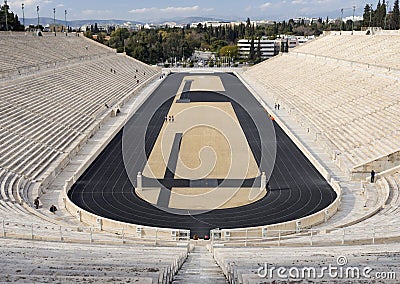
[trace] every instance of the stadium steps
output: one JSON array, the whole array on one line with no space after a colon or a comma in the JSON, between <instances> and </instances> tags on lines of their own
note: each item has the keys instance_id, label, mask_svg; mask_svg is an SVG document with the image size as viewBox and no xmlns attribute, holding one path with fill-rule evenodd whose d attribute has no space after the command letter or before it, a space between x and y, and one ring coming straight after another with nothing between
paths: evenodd
<instances>
[{"instance_id":1,"label":"stadium steps","mask_svg":"<svg viewBox=\"0 0 400 284\"><path fill-rule=\"evenodd\" d=\"M226 284L228 283L224 275L221 270L218 266L210 253L205 246L195 246L193 250L189 253L188 257L178 272L174 277L172 283L175 284L189 284L193 283L216 284Z\"/></svg>"},{"instance_id":2,"label":"stadium steps","mask_svg":"<svg viewBox=\"0 0 400 284\"><path fill-rule=\"evenodd\" d=\"M69 163L47 188L42 188L41 191L45 193L39 196L44 208L42 210L45 215L51 215L48 217L55 217L48 213L48 209L53 203L59 209L56 213L56 217L57 221L63 222L67 225L72 226L83 226L77 219L77 218L64 209L64 205L62 200L65 181L71 179L79 168L81 168L83 163L94 156L104 142L125 123L129 113L139 105L161 83L160 79L149 86L138 96L131 98L131 100L121 107L121 112L117 117L107 120L91 139L89 139L76 155L72 157ZM33 198L37 196L32 196Z\"/></svg>"},{"instance_id":3,"label":"stadium steps","mask_svg":"<svg viewBox=\"0 0 400 284\"><path fill-rule=\"evenodd\" d=\"M321 268L326 266L339 267L338 262L339 257L347 263L344 267L358 267L362 270L366 266L372 267L374 272L395 272L398 276L400 259L398 252L399 246L397 243L394 247L385 245L379 246L352 246L351 250L346 246L342 247L338 246L333 247L307 248L304 247L300 248L236 248L214 248L214 257L230 281L230 283L287 283L281 278L277 277L276 269L271 278L259 276L257 274L260 267L276 268L280 267L284 267L288 270L292 267L300 270L305 267L312 267L321 273ZM396 279L373 280L371 279L335 279L329 278L329 274L325 271L323 279L314 279L316 283L344 283L348 281L352 283L396 283ZM303 281L293 279L293 283L314 283L313 278L307 278ZM371 273L371 276L376 275Z\"/></svg>"},{"instance_id":4,"label":"stadium steps","mask_svg":"<svg viewBox=\"0 0 400 284\"><path fill-rule=\"evenodd\" d=\"M285 108L292 111L298 120L309 124L313 131L319 131L327 134L335 146L340 150L341 156L338 160L338 165L346 171L356 165L375 157L390 153L400 146L398 140L392 140L390 136L397 129L398 119L394 112L391 116L385 113L387 109L393 109L399 103L399 99L392 95L399 86L398 76L395 72L389 76L381 74L379 70L368 71L342 66L314 58L300 57L293 54L287 54L249 69L246 74L254 79L253 83L262 85L263 91L268 93ZM293 70L274 68L275 65L281 66L287 63L299 72L301 78L294 78L290 81L287 80ZM304 85L305 81L311 82L312 88ZM334 146L329 152L333 152L336 150ZM315 100L322 103L314 105ZM318 68L318 75L313 71ZM292 62L297 62L296 67ZM393 120L388 118L393 116ZM301 50L301 47L295 50Z\"/></svg>"},{"instance_id":5,"label":"stadium steps","mask_svg":"<svg viewBox=\"0 0 400 284\"><path fill-rule=\"evenodd\" d=\"M314 133L309 133L306 127L301 125L305 121L297 120L295 116L290 114L291 108L281 102L281 110L274 110L275 98L270 94L265 92L261 84L246 73L238 75L243 75L243 79L251 83L251 87L247 87L257 93L266 104L277 121L282 121L286 128L296 136L318 162L327 170L331 177L338 181L343 189L341 206L338 212L329 219L327 223L322 224L315 227L316 229L337 228L359 222L376 212L377 208L372 205L378 202L379 196L376 190L369 191L369 207L365 208L365 198L361 194L361 186L359 181L351 181L347 172L344 172L341 167L336 166L337 161L333 161L319 140L317 140Z\"/></svg>"},{"instance_id":6,"label":"stadium steps","mask_svg":"<svg viewBox=\"0 0 400 284\"><path fill-rule=\"evenodd\" d=\"M94 282L99 283L119 281L126 283L159 283L160 279L165 279L166 271L173 271L178 263L183 261L187 254L187 248L167 247L125 246L120 245L108 246L89 244L85 245L47 242L9 239L0 239L1 248L0 253L0 272L3 281L7 279L23 283L43 283L47 281L54 281L62 283L86 283Z\"/></svg>"}]
</instances>

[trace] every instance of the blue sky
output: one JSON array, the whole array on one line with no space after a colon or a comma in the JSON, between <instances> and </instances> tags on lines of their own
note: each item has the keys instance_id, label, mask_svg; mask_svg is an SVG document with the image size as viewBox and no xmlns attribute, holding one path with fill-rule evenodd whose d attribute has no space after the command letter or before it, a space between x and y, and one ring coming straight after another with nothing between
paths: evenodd
<instances>
[{"instance_id":1,"label":"blue sky","mask_svg":"<svg viewBox=\"0 0 400 284\"><path fill-rule=\"evenodd\" d=\"M79 0L8 0L11 10L22 16L21 8L21 4L25 3L25 13L26 17L36 17L36 6L40 5L40 15L45 16L52 17L53 13L53 8L56 8L57 18L63 19L64 15L64 10L68 10L68 20L89 19L119 19L143 21L150 21L154 19L158 19L191 16L199 16L216 17L226 19L245 19L249 17L253 19L262 19L281 20L301 16L319 16L324 17L328 16L335 17L340 17L340 8L344 8L344 13L346 17L352 14L352 5L356 6L356 15L361 15L364 7L367 2L358 0L349 1L343 0L285 0L281 1L271 0L247 0L243 1L221 0L185 1L181 0L169 1L153 0L139 1L117 0L112 1L108 0ZM371 1L375 6L378 1Z\"/></svg>"}]
</instances>

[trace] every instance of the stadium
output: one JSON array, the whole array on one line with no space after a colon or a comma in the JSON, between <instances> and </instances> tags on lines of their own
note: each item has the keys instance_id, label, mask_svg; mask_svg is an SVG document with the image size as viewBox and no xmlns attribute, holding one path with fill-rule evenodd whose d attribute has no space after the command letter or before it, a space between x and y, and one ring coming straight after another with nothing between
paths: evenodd
<instances>
[{"instance_id":1,"label":"stadium","mask_svg":"<svg viewBox=\"0 0 400 284\"><path fill-rule=\"evenodd\" d=\"M0 72L1 133L0 160L1 282L38 283L50 282L67 283L109 282L138 283L290 283L268 270L268 266L308 270L308 282L343 283L396 283L395 277L399 267L400 235L398 216L400 200L399 63L400 33L396 31L373 30L366 32L326 32L318 38L290 51L248 68L161 68L150 66L75 33L58 36L45 33L40 37L30 32L0 32L2 66ZM352 275L343 274L334 276L323 270L329 265L351 269ZM290 274L295 284L302 282Z\"/></svg>"}]
</instances>

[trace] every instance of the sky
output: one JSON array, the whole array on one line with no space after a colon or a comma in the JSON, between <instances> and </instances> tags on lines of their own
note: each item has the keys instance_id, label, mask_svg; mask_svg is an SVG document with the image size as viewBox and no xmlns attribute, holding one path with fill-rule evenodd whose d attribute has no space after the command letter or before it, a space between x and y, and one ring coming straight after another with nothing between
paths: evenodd
<instances>
[{"instance_id":1,"label":"sky","mask_svg":"<svg viewBox=\"0 0 400 284\"><path fill-rule=\"evenodd\" d=\"M39 4L41 17L53 17L53 8L56 8L56 16L59 20L64 18L64 10L68 11L68 20L97 19L105 19L103 20L115 19L148 22L152 20L168 19L172 18L193 16L209 17L230 20L244 20L248 17L255 20L285 20L297 17L314 17L319 16L325 18L328 16L335 18L340 17L340 9L344 8L344 16L350 16L352 13L352 7L356 5L356 15L362 15L363 9L367 2L364 0L285 0L281 1L273 0L243 0L239 1L229 0L211 0L193 1L175 0L171 1L153 0L140 1L118 0L38 0L9 0L8 3L12 11L22 16L21 4L24 3L25 7L25 17L30 18L37 17L36 8ZM370 1L375 7L378 0Z\"/></svg>"}]
</instances>

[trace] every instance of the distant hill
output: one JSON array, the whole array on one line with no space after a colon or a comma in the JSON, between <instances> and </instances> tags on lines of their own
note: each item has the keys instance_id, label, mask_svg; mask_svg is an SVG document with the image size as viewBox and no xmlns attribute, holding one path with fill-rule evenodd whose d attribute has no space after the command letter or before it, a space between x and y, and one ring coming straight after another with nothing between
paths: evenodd
<instances>
[{"instance_id":1,"label":"distant hill","mask_svg":"<svg viewBox=\"0 0 400 284\"><path fill-rule=\"evenodd\" d=\"M124 23L128 22L128 20L98 20L94 19L92 20L79 20L67 21L69 26L76 27L81 27L81 26L94 24L96 23L100 25L121 25ZM53 24L53 18L47 17L41 17L40 20L40 24L44 26L48 24L50 25ZM36 25L37 23L37 18L26 18L25 20L25 24L28 25ZM56 19L56 23L59 24L64 24L65 22L66 21L60 19ZM129 21L133 24L143 24L143 23L135 21Z\"/></svg>"},{"instance_id":2,"label":"distant hill","mask_svg":"<svg viewBox=\"0 0 400 284\"><path fill-rule=\"evenodd\" d=\"M150 22L156 24L161 24L167 22L174 22L180 25L192 24L193 23L209 21L213 21L230 22L234 20L221 19L221 18L201 17L179 17L175 18L157 19Z\"/></svg>"},{"instance_id":3,"label":"distant hill","mask_svg":"<svg viewBox=\"0 0 400 284\"><path fill-rule=\"evenodd\" d=\"M230 22L235 20L230 20L217 18L207 17L176 17L178 18L150 19L142 22L129 20L114 20L116 19L108 20L100 20L96 19L90 20L78 20L68 21L69 26L77 27L81 27L81 26L94 24L96 23L102 25L121 25L129 21L133 24L143 24L147 23L158 24L162 24L168 22L174 22L179 25L183 25L200 22L209 21L226 21ZM50 25L53 24L53 18L49 17L40 17L40 24L44 26L48 24ZM37 25L37 18L25 18L25 25ZM56 19L56 24L64 24L64 20Z\"/></svg>"}]
</instances>

